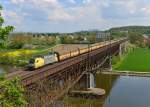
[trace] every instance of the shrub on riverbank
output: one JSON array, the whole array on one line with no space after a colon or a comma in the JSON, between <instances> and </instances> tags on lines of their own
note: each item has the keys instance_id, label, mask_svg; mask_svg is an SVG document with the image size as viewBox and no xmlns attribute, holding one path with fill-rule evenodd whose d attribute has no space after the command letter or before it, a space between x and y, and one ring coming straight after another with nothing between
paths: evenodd
<instances>
[{"instance_id":1,"label":"shrub on riverbank","mask_svg":"<svg viewBox=\"0 0 150 107\"><path fill-rule=\"evenodd\" d=\"M0 103L1 107L26 107L27 103L25 99L24 92L25 92L23 87L22 87L20 83L20 79L19 78L15 78L11 80L9 80L5 79L2 75L0 78L0 99L1 99Z\"/></svg>"},{"instance_id":2,"label":"shrub on riverbank","mask_svg":"<svg viewBox=\"0 0 150 107\"><path fill-rule=\"evenodd\" d=\"M118 62L122 59L118 56L113 56L112 61L112 65L116 65L117 63Z\"/></svg>"}]
</instances>

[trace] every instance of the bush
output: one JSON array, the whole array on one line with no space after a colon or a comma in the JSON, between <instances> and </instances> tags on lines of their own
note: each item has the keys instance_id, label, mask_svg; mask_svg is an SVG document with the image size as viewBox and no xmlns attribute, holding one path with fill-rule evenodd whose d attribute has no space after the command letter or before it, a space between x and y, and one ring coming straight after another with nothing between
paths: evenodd
<instances>
[{"instance_id":1,"label":"bush","mask_svg":"<svg viewBox=\"0 0 150 107\"><path fill-rule=\"evenodd\" d=\"M118 62L122 59L118 56L113 56L112 61L112 65L116 65L117 63Z\"/></svg>"},{"instance_id":2,"label":"bush","mask_svg":"<svg viewBox=\"0 0 150 107\"><path fill-rule=\"evenodd\" d=\"M7 80L3 77L1 77L0 80L0 101L1 99L0 104L2 107L25 107L27 103L26 103L24 95L24 90L20 83L20 79L19 78L15 78L11 80Z\"/></svg>"},{"instance_id":3,"label":"bush","mask_svg":"<svg viewBox=\"0 0 150 107\"><path fill-rule=\"evenodd\" d=\"M29 59L33 56L32 55L38 54L42 51L32 50L14 50L16 51L1 52L0 55L0 63L3 64L12 65L19 66L23 66L27 64Z\"/></svg>"},{"instance_id":4,"label":"bush","mask_svg":"<svg viewBox=\"0 0 150 107\"><path fill-rule=\"evenodd\" d=\"M21 49L24 45L24 43L22 42L12 42L9 44L9 48L12 49Z\"/></svg>"}]
</instances>

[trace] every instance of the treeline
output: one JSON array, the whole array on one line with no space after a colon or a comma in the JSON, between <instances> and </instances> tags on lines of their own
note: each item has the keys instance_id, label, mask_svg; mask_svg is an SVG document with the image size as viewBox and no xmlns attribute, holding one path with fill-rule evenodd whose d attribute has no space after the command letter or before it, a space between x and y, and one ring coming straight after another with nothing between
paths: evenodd
<instances>
[{"instance_id":1,"label":"treeline","mask_svg":"<svg viewBox=\"0 0 150 107\"><path fill-rule=\"evenodd\" d=\"M48 36L44 35L40 36L36 36L31 33L13 33L9 35L9 39L8 40L9 44L8 48L13 49L18 49L22 48L27 49L25 48L29 49L40 48L38 49L48 46L52 46L56 44L57 44L57 40L56 36Z\"/></svg>"},{"instance_id":2,"label":"treeline","mask_svg":"<svg viewBox=\"0 0 150 107\"><path fill-rule=\"evenodd\" d=\"M132 44L136 44L137 46L144 47L149 47L150 49L150 26L127 26L123 27L120 27L112 28L109 30L107 31L110 32L113 37L123 37L121 36L125 37L124 36L128 37L130 41Z\"/></svg>"},{"instance_id":3,"label":"treeline","mask_svg":"<svg viewBox=\"0 0 150 107\"><path fill-rule=\"evenodd\" d=\"M8 38L8 48L13 49L19 49L23 48L26 49L24 48L30 49L41 48L45 47L44 48L52 46L58 44L71 44L88 43L95 43L96 39L96 34L95 34L92 32L84 32L68 33L60 33L62 34L58 33L25 33L22 32L18 33L11 33Z\"/></svg>"},{"instance_id":4,"label":"treeline","mask_svg":"<svg viewBox=\"0 0 150 107\"><path fill-rule=\"evenodd\" d=\"M36 33L30 32L14 32L10 34L12 36L17 35L24 36L28 36L29 35L34 37L37 36L37 37L44 36L71 36L69 35L76 36L87 36L96 35L97 32L101 32L97 30L92 30L94 31L82 31L70 33L45 33L47 32L43 33L38 33L34 32Z\"/></svg>"},{"instance_id":5,"label":"treeline","mask_svg":"<svg viewBox=\"0 0 150 107\"><path fill-rule=\"evenodd\" d=\"M146 47L144 46L150 47L149 38L145 41L144 34L149 36L150 34L150 26L125 26L127 27L122 27L112 28L108 30L104 31L92 30L94 31L83 31L71 33L29 33L31 32L26 33L22 32L16 33L12 33L9 35L9 39L8 44L9 44L9 48L13 49L28 48L42 48L48 46L52 46L58 44L71 44L76 43L74 44L81 43L95 43L96 41L96 34L99 32L110 32L111 36L112 36L111 38L123 37L128 36L129 40L130 38L131 43L135 44L141 47Z\"/></svg>"},{"instance_id":6,"label":"treeline","mask_svg":"<svg viewBox=\"0 0 150 107\"><path fill-rule=\"evenodd\" d=\"M133 32L141 34L150 34L150 26L127 26L123 27L120 27L112 28L108 31L113 32L124 31Z\"/></svg>"}]
</instances>

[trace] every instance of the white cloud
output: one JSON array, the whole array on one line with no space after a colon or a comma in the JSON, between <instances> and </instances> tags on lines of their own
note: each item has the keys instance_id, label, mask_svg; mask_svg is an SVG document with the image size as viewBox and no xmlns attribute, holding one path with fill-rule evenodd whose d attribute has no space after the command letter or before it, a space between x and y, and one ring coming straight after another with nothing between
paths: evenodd
<instances>
[{"instance_id":1,"label":"white cloud","mask_svg":"<svg viewBox=\"0 0 150 107\"><path fill-rule=\"evenodd\" d=\"M107 0L102 0L101 3L104 7L109 7L110 5L109 1Z\"/></svg>"},{"instance_id":2,"label":"white cloud","mask_svg":"<svg viewBox=\"0 0 150 107\"><path fill-rule=\"evenodd\" d=\"M24 1L24 4L33 4L31 5L35 8L33 9L38 9L43 11L48 15L46 16L50 23L54 23L59 22L59 24L63 22L70 23L74 23L79 26L82 26L83 30L85 26L85 28L90 28L98 26L102 26L102 25L107 23L107 21L102 18L101 15L101 7L102 3L99 2L99 0L92 0L94 1L88 0L83 0L82 4L78 5L69 6L67 7L63 5L60 1L56 0L32 0L28 1L20 0L11 0L15 3L23 3ZM10 15L14 17L12 19L17 21L20 20L18 23L22 23L20 22L24 19L20 17L16 15L18 14L12 13L14 14L10 13L12 14ZM76 4L76 1L74 0L68 0L68 2ZM108 6L108 4L104 2L103 5ZM33 14L34 16L34 13Z\"/></svg>"},{"instance_id":3,"label":"white cloud","mask_svg":"<svg viewBox=\"0 0 150 107\"><path fill-rule=\"evenodd\" d=\"M2 15L4 16L5 20L6 23L10 23L12 25L18 26L22 23L23 19L24 18L16 13L17 12L11 11L5 11L7 10L3 11L3 14Z\"/></svg>"},{"instance_id":4,"label":"white cloud","mask_svg":"<svg viewBox=\"0 0 150 107\"><path fill-rule=\"evenodd\" d=\"M83 0L82 2L83 4L87 4L91 2L91 0Z\"/></svg>"},{"instance_id":5,"label":"white cloud","mask_svg":"<svg viewBox=\"0 0 150 107\"><path fill-rule=\"evenodd\" d=\"M128 1L120 0L120 5L119 3L118 8L124 8L126 11L123 12L127 12L131 14L146 15L150 15L150 9L149 5L150 5L149 3L145 4L143 1L143 3L139 0L130 0ZM144 15L143 17L145 17Z\"/></svg>"},{"instance_id":6,"label":"white cloud","mask_svg":"<svg viewBox=\"0 0 150 107\"><path fill-rule=\"evenodd\" d=\"M39 1L35 0L30 0L30 3L32 3L34 7L35 6L38 8L43 9L51 7L52 8L60 7L60 5L58 1L59 0L37 0Z\"/></svg>"},{"instance_id":7,"label":"white cloud","mask_svg":"<svg viewBox=\"0 0 150 107\"><path fill-rule=\"evenodd\" d=\"M69 0L67 1L73 4L76 4L76 1L74 0Z\"/></svg>"},{"instance_id":8,"label":"white cloud","mask_svg":"<svg viewBox=\"0 0 150 107\"><path fill-rule=\"evenodd\" d=\"M76 22L82 20L88 20L88 21L92 19L90 18L91 19L87 18L90 17L96 18L100 20L102 19L98 16L98 17L96 16L99 15L100 11L97 2L100 2L96 0L93 0L93 2L90 0L83 0L83 4L79 6L68 7L64 7L60 2L61 1L55 0L32 0L28 1L20 0L11 0L12 2L17 4L18 3L23 3L23 2L27 4L28 3L32 4L33 7L37 9L43 10L47 15L48 13L48 19L51 21L74 21ZM72 3L76 3L75 0L67 0Z\"/></svg>"},{"instance_id":9,"label":"white cloud","mask_svg":"<svg viewBox=\"0 0 150 107\"><path fill-rule=\"evenodd\" d=\"M125 13L126 12L130 14L132 14L136 13L136 12L138 9L138 5L137 0L117 0L113 1L106 1L112 4L110 5L113 5L117 7L115 8L122 9L123 9Z\"/></svg>"},{"instance_id":10,"label":"white cloud","mask_svg":"<svg viewBox=\"0 0 150 107\"><path fill-rule=\"evenodd\" d=\"M90 2L89 4L85 4L81 6L75 7L70 8L69 11L73 17L73 20L72 21L80 25L83 25L87 27L98 26L100 26L107 23L107 22L106 20L102 18L101 11L101 4L96 2Z\"/></svg>"},{"instance_id":11,"label":"white cloud","mask_svg":"<svg viewBox=\"0 0 150 107\"><path fill-rule=\"evenodd\" d=\"M26 1L24 0L9 0L12 2L10 3L17 4L22 3Z\"/></svg>"},{"instance_id":12,"label":"white cloud","mask_svg":"<svg viewBox=\"0 0 150 107\"><path fill-rule=\"evenodd\" d=\"M132 1L125 2L127 3L125 5L129 12L129 13L134 14L138 9L138 7L137 2L132 0Z\"/></svg>"},{"instance_id":13,"label":"white cloud","mask_svg":"<svg viewBox=\"0 0 150 107\"><path fill-rule=\"evenodd\" d=\"M57 8L59 9L56 9L49 13L48 18L50 21L68 21L73 19L73 16L72 16L65 11L66 10L61 9Z\"/></svg>"},{"instance_id":14,"label":"white cloud","mask_svg":"<svg viewBox=\"0 0 150 107\"><path fill-rule=\"evenodd\" d=\"M14 4L17 5L15 9L13 9L18 11L14 11L12 10L11 12L7 13L7 20L13 20L13 22L18 23L23 23L24 18L25 20L26 18L29 23L33 23L34 15L36 17L39 15L39 17L40 18L35 18L34 22L36 22L36 24L42 23L51 24L50 26L56 25L61 26L65 26L66 22L68 26L71 29L73 25L78 26L79 29L90 28L95 27L99 28L103 28L103 26L113 26L117 25L133 23L137 24L136 20L139 20L139 22L144 18L148 19L150 15L150 8L148 3L142 3L141 0L77 0L79 1L73 0L10 0L12 5ZM26 17L23 14L24 11L26 12L30 11L29 14L30 17ZM28 8L26 7L30 7L27 10L22 10ZM43 18L41 17L46 17L42 21ZM20 4L22 5L18 5L18 4ZM30 10L31 7L31 12ZM32 13L33 10L33 15ZM136 17L141 17L139 18Z\"/></svg>"},{"instance_id":15,"label":"white cloud","mask_svg":"<svg viewBox=\"0 0 150 107\"><path fill-rule=\"evenodd\" d=\"M150 7L148 5L147 7L143 7L139 10L142 12L147 16L147 15L150 16Z\"/></svg>"}]
</instances>

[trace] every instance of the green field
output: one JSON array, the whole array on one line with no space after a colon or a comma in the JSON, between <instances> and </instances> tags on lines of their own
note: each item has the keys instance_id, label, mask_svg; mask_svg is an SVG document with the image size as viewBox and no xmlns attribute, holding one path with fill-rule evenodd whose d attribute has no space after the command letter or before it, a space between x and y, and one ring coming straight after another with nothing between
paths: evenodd
<instances>
[{"instance_id":1,"label":"green field","mask_svg":"<svg viewBox=\"0 0 150 107\"><path fill-rule=\"evenodd\" d=\"M150 72L150 50L148 49L138 48L128 54L121 63L116 66L115 68L116 70L125 71L135 71L146 72Z\"/></svg>"}]
</instances>

